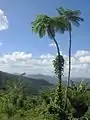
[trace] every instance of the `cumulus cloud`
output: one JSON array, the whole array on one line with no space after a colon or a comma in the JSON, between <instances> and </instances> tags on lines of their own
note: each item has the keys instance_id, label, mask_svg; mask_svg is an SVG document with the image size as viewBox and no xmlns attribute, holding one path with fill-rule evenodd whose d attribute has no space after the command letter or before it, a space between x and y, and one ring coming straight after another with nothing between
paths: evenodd
<instances>
[{"instance_id":1,"label":"cumulus cloud","mask_svg":"<svg viewBox=\"0 0 90 120\"><path fill-rule=\"evenodd\" d=\"M56 44L53 42L48 45L51 47L56 47Z\"/></svg>"},{"instance_id":2,"label":"cumulus cloud","mask_svg":"<svg viewBox=\"0 0 90 120\"><path fill-rule=\"evenodd\" d=\"M41 55L40 58L43 59L50 59L55 57L56 56L49 54L45 54L47 55Z\"/></svg>"},{"instance_id":3,"label":"cumulus cloud","mask_svg":"<svg viewBox=\"0 0 90 120\"><path fill-rule=\"evenodd\" d=\"M84 57L80 57L79 60L81 63L90 63L90 56L82 56Z\"/></svg>"},{"instance_id":4,"label":"cumulus cloud","mask_svg":"<svg viewBox=\"0 0 90 120\"><path fill-rule=\"evenodd\" d=\"M8 21L6 16L3 10L0 9L0 30L4 30L8 28Z\"/></svg>"},{"instance_id":5,"label":"cumulus cloud","mask_svg":"<svg viewBox=\"0 0 90 120\"><path fill-rule=\"evenodd\" d=\"M39 58L35 59L32 55L31 53L19 52L13 52L15 53L11 53L5 54L0 56L0 70L8 72L16 72L14 73L18 72L21 73L19 72L24 72L25 70L25 72L33 74L34 73L40 73L47 74L45 73L50 74L51 74L53 68L52 64L52 60L53 56L49 54L48 53L45 57L45 55L41 55Z\"/></svg>"},{"instance_id":6,"label":"cumulus cloud","mask_svg":"<svg viewBox=\"0 0 90 120\"><path fill-rule=\"evenodd\" d=\"M89 54L90 56L90 51L86 51L82 50L81 51L77 51L75 55L75 57L80 57L81 56L88 55Z\"/></svg>"},{"instance_id":7,"label":"cumulus cloud","mask_svg":"<svg viewBox=\"0 0 90 120\"><path fill-rule=\"evenodd\" d=\"M33 57L31 53L19 52L13 52L15 53L11 53L5 54L0 56L0 70L8 72L17 73L15 72L19 73L24 72L32 74L37 74L39 73L44 74L48 74L50 75L54 73L53 70L53 66L52 61L55 57L54 55L50 54L42 55L37 58ZM72 60L71 64L72 62L71 68L72 70L71 75L73 76L80 77L78 76L86 77L90 77L90 51L86 51L82 50L84 51L77 51L74 55L73 54L71 60ZM63 54L65 61L65 68L64 72L65 76L67 75L68 71L68 56L64 54Z\"/></svg>"}]
</instances>

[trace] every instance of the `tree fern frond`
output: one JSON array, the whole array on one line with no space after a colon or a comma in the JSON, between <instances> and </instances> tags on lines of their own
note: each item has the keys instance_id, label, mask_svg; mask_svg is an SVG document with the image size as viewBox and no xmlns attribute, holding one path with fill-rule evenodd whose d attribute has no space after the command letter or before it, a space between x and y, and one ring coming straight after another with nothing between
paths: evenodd
<instances>
[{"instance_id":1,"label":"tree fern frond","mask_svg":"<svg viewBox=\"0 0 90 120\"><path fill-rule=\"evenodd\" d=\"M67 27L67 21L62 18L64 17L54 17L55 24L54 22L55 26L55 31L60 33L64 33L66 29L67 30L68 30Z\"/></svg>"},{"instance_id":2,"label":"tree fern frond","mask_svg":"<svg viewBox=\"0 0 90 120\"><path fill-rule=\"evenodd\" d=\"M65 9L61 7L57 9L56 9L59 15L63 17L65 19L73 24L78 27L80 24L79 22L82 21L84 21L84 19L80 17L81 13L80 10L75 10Z\"/></svg>"},{"instance_id":3,"label":"tree fern frond","mask_svg":"<svg viewBox=\"0 0 90 120\"><path fill-rule=\"evenodd\" d=\"M64 14L65 10L63 7L59 7L61 8L57 8L56 10L58 13L58 14L62 16Z\"/></svg>"}]
</instances>

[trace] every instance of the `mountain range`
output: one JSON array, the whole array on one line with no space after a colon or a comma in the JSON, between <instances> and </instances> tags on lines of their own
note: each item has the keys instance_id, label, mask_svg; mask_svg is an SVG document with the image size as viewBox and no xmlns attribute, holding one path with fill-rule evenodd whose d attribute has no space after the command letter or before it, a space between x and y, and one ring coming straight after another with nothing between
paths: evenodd
<instances>
[{"instance_id":1,"label":"mountain range","mask_svg":"<svg viewBox=\"0 0 90 120\"><path fill-rule=\"evenodd\" d=\"M49 88L50 88L57 84L58 82L58 81L57 77L53 76L46 75L40 74L35 74L31 75L25 74L24 76L20 76L22 75L15 73L16 74L12 74L0 71L0 89L4 89L6 88L7 82L12 83L12 82L20 80L24 85L26 89L26 91L29 93L36 94L40 93L38 92L46 89ZM75 77L72 77L74 78L70 78L75 82L78 82L82 80L83 79L90 84L90 79L88 78L77 77L79 78ZM66 84L67 77L63 77L63 84Z\"/></svg>"},{"instance_id":2,"label":"mountain range","mask_svg":"<svg viewBox=\"0 0 90 120\"><path fill-rule=\"evenodd\" d=\"M25 75L29 78L38 79L43 79L47 81L52 84L57 84L58 82L58 78L56 76L52 76L40 74L31 74L27 75L27 74ZM80 82L81 80L85 80L86 82L90 83L90 78L80 77L71 77L71 80L75 82ZM67 79L68 78L64 76L63 78L62 76L63 83L66 83Z\"/></svg>"},{"instance_id":3,"label":"mountain range","mask_svg":"<svg viewBox=\"0 0 90 120\"><path fill-rule=\"evenodd\" d=\"M28 93L37 94L38 94L39 91L50 87L53 85L47 81L43 79L38 79L30 78L25 76L21 76L18 74L19 75L13 74L12 74L0 71L0 89L5 89L7 84L7 83L11 83L15 81L18 82L20 80L21 81L28 92Z\"/></svg>"}]
</instances>

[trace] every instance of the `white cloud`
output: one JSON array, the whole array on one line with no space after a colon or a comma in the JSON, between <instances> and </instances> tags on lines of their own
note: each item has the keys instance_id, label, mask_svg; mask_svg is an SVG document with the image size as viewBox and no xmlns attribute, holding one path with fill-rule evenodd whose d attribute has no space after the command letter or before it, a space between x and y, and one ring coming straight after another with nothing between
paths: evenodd
<instances>
[{"instance_id":1,"label":"white cloud","mask_svg":"<svg viewBox=\"0 0 90 120\"><path fill-rule=\"evenodd\" d=\"M52 61L55 57L54 55L50 54L42 55L37 58L33 57L31 53L19 52L13 52L15 53L11 53L5 54L0 56L0 70L8 72L10 72L14 73L19 72L19 73L24 72L33 74L36 73L49 74L49 75L53 73L53 66ZM71 75L73 76L75 76L80 77L78 76L86 77L90 77L90 51L83 51L85 52L79 51L79 52L77 51L72 57L72 64L71 66L72 70ZM68 70L68 57L67 55L63 55L65 60L65 69L64 71L66 77ZM77 55L75 54L80 53Z\"/></svg>"},{"instance_id":2,"label":"white cloud","mask_svg":"<svg viewBox=\"0 0 90 120\"><path fill-rule=\"evenodd\" d=\"M5 15L3 10L0 9L0 30L4 30L8 28L8 21L6 15Z\"/></svg>"},{"instance_id":3,"label":"white cloud","mask_svg":"<svg viewBox=\"0 0 90 120\"><path fill-rule=\"evenodd\" d=\"M4 45L2 44L4 43L0 42L0 46Z\"/></svg>"},{"instance_id":4,"label":"white cloud","mask_svg":"<svg viewBox=\"0 0 90 120\"><path fill-rule=\"evenodd\" d=\"M15 53L5 54L1 56L0 57L0 70L8 72L17 72L22 73L20 72L35 73L40 73L47 74L45 73L50 74L51 74L52 70L53 70L52 61L52 60L54 56L53 56L49 54L48 53L45 58L45 55L40 55L42 56L37 59L34 58L31 53L19 52L13 52Z\"/></svg>"},{"instance_id":5,"label":"white cloud","mask_svg":"<svg viewBox=\"0 0 90 120\"><path fill-rule=\"evenodd\" d=\"M86 51L82 50L81 51L77 51L75 55L75 57L80 57L81 56L88 55L89 54L90 56L90 51Z\"/></svg>"},{"instance_id":6,"label":"white cloud","mask_svg":"<svg viewBox=\"0 0 90 120\"><path fill-rule=\"evenodd\" d=\"M90 56L82 56L84 57L80 57L79 59L81 63L90 63Z\"/></svg>"},{"instance_id":7,"label":"white cloud","mask_svg":"<svg viewBox=\"0 0 90 120\"><path fill-rule=\"evenodd\" d=\"M56 44L53 42L48 45L51 47L56 47Z\"/></svg>"},{"instance_id":8,"label":"white cloud","mask_svg":"<svg viewBox=\"0 0 90 120\"><path fill-rule=\"evenodd\" d=\"M56 56L49 54L45 54L47 55L41 55L40 58L43 59L50 59L55 57Z\"/></svg>"}]
</instances>

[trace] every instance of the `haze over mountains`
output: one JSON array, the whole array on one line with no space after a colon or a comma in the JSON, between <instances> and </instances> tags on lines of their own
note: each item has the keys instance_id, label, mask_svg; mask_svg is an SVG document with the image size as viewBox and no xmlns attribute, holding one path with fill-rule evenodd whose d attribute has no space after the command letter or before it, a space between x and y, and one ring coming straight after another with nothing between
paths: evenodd
<instances>
[{"instance_id":1,"label":"haze over mountains","mask_svg":"<svg viewBox=\"0 0 90 120\"><path fill-rule=\"evenodd\" d=\"M20 74L14 73L16 74L12 74L0 71L0 89L3 88L5 88L6 87L7 81L11 81L10 82L21 79L21 81L24 85L25 86L27 91L32 93L35 94L39 92L40 90L51 87L52 86L57 84L58 82L58 81L57 77L53 76L46 75L40 74L30 74L32 75L25 74L25 75L20 77ZM79 78L75 77L71 79L74 80L72 81L78 82L82 80L83 79L89 83L90 83L90 79L89 78L77 77ZM63 84L66 84L67 77L63 77Z\"/></svg>"},{"instance_id":2,"label":"haze over mountains","mask_svg":"<svg viewBox=\"0 0 90 120\"><path fill-rule=\"evenodd\" d=\"M56 84L58 83L58 78L54 76L45 75L41 74L32 74L30 75L26 75L27 77L35 79L43 79L49 82L49 83ZM78 77L72 77L71 80L78 82L82 80L82 79L90 83L90 78ZM64 83L66 83L67 79L67 77L64 77L62 78Z\"/></svg>"}]
</instances>

